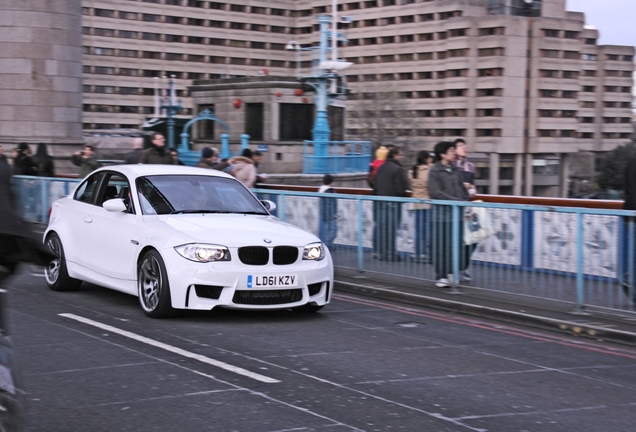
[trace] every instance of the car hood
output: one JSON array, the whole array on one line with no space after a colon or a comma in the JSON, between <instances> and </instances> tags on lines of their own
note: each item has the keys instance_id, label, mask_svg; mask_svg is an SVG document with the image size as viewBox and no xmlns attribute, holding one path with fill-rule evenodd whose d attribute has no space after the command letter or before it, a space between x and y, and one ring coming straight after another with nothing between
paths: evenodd
<instances>
[{"instance_id":1,"label":"car hood","mask_svg":"<svg viewBox=\"0 0 636 432\"><path fill-rule=\"evenodd\" d=\"M144 216L144 220L149 227L177 237L177 243L200 242L219 244L230 247L235 246L257 245L270 246L284 245L303 246L312 242L320 241L315 235L290 224L283 222L272 216L242 215L235 214L227 215L193 214L187 215ZM268 244L266 240L272 240Z\"/></svg>"}]
</instances>

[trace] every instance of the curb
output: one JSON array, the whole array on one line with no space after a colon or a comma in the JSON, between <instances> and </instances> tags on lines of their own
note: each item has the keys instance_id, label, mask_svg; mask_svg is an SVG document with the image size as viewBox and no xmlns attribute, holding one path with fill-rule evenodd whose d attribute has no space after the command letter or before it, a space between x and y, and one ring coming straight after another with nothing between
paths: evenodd
<instances>
[{"instance_id":1,"label":"curb","mask_svg":"<svg viewBox=\"0 0 636 432\"><path fill-rule=\"evenodd\" d=\"M377 298L452 312L492 319L509 323L523 325L561 333L608 341L624 345L636 346L636 333L596 326L577 323L569 321L501 309L460 302L421 295L368 286L343 281L335 280L339 291L357 294L369 297Z\"/></svg>"}]
</instances>

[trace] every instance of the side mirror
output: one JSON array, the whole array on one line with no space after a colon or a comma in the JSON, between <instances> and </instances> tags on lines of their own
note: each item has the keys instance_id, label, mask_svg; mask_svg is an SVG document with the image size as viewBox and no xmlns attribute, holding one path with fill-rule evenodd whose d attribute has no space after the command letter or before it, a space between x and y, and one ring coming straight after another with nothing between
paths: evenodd
<instances>
[{"instance_id":1,"label":"side mirror","mask_svg":"<svg viewBox=\"0 0 636 432\"><path fill-rule=\"evenodd\" d=\"M270 213L276 210L277 206L276 205L273 201L267 200L261 200L261 202L267 211L271 212Z\"/></svg>"},{"instance_id":2,"label":"side mirror","mask_svg":"<svg viewBox=\"0 0 636 432\"><path fill-rule=\"evenodd\" d=\"M128 209L122 198L115 198L105 201L102 205L104 209L110 212L124 212Z\"/></svg>"}]
</instances>

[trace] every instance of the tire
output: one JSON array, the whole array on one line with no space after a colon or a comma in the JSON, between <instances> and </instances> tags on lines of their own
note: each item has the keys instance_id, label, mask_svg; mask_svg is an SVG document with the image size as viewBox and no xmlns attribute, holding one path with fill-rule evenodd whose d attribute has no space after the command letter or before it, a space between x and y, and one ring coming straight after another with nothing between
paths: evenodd
<instances>
[{"instance_id":1,"label":"tire","mask_svg":"<svg viewBox=\"0 0 636 432\"><path fill-rule=\"evenodd\" d=\"M324 306L325 305L318 305L306 304L301 306L294 308L294 310L302 313L315 313L321 310Z\"/></svg>"},{"instance_id":2,"label":"tire","mask_svg":"<svg viewBox=\"0 0 636 432\"><path fill-rule=\"evenodd\" d=\"M164 318L174 316L176 312L171 305L171 300L170 289L164 262L158 252L154 250L150 250L143 256L138 269L138 276L137 280L139 301L144 313L150 317L155 318Z\"/></svg>"},{"instance_id":3,"label":"tire","mask_svg":"<svg viewBox=\"0 0 636 432\"><path fill-rule=\"evenodd\" d=\"M83 281L70 277L68 274L64 251L59 237L55 232L47 237L46 244L49 250L55 257L44 269L44 273L47 284L52 291L72 291L78 289L82 282Z\"/></svg>"}]
</instances>

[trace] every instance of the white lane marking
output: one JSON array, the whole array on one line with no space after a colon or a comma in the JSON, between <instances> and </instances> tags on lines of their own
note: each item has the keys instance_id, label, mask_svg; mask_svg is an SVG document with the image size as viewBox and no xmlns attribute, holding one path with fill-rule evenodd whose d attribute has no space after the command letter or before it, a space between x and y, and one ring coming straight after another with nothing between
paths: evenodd
<instances>
[{"instance_id":1,"label":"white lane marking","mask_svg":"<svg viewBox=\"0 0 636 432\"><path fill-rule=\"evenodd\" d=\"M192 359L253 379L265 383L279 383L280 381L260 374L249 371L239 367L235 366L197 354L142 336L105 324L83 317L68 313L63 313L58 315L60 316L75 320L79 322L121 335L145 344L149 345Z\"/></svg>"}]
</instances>

